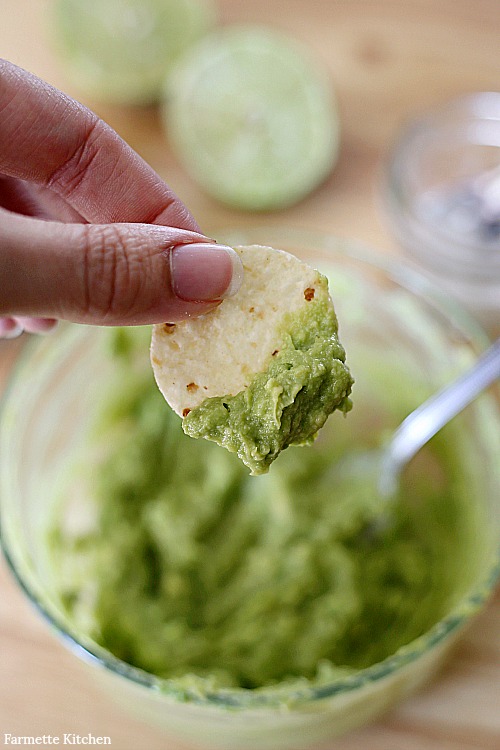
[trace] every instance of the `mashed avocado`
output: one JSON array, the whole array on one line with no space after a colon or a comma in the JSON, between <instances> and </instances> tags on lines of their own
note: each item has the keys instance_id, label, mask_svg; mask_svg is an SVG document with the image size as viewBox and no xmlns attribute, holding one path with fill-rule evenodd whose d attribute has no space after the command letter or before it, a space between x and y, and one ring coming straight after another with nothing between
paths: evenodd
<instances>
[{"instance_id":1,"label":"mashed avocado","mask_svg":"<svg viewBox=\"0 0 500 750\"><path fill-rule=\"evenodd\" d=\"M283 322L283 345L273 353L273 358L267 370L255 376L247 388L234 396L208 398L187 414L183 421L183 432L194 438L202 437L215 442L233 452L248 466L254 475L265 473L281 451L290 445L311 442L334 409L339 409L345 413L351 409L351 403L348 397L353 381L345 362L345 353L337 337L338 324L334 310L325 297L293 314L289 313Z\"/></svg>"},{"instance_id":2,"label":"mashed avocado","mask_svg":"<svg viewBox=\"0 0 500 750\"><path fill-rule=\"evenodd\" d=\"M67 488L51 534L51 555L59 599L72 629L85 634L126 662L182 685L195 686L199 694L222 686L256 690L308 680L312 685L328 682L384 659L425 632L455 605L474 579L477 524L459 466L465 463L458 436L452 431L435 440L421 458L429 469L408 474L403 487L404 501L396 501L390 523L373 529L379 510L364 493L344 484L332 468L337 454L351 441L364 445L377 431L367 430L365 404L352 412L348 434L327 422L313 448L288 450L269 474L252 478L235 456L206 441L192 441L181 432L181 420L165 406L146 361L138 360L137 350L147 350L138 333L122 331L115 334L116 379L109 383L88 441L89 450L67 476ZM70 506L89 502L77 524ZM369 391L369 414L377 414L377 395ZM389 393L391 405L398 397L397 386Z\"/></svg>"}]
</instances>

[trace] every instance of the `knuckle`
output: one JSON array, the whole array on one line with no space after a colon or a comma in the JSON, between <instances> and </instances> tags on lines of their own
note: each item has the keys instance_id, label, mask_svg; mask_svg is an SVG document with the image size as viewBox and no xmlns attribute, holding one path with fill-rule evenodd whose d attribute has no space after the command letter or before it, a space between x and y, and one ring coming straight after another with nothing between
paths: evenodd
<instances>
[{"instance_id":1,"label":"knuckle","mask_svg":"<svg viewBox=\"0 0 500 750\"><path fill-rule=\"evenodd\" d=\"M116 317L127 317L136 306L140 290L140 263L134 248L126 238L118 225L111 224L102 226L94 225L86 225L86 241L83 282L84 288L84 304L87 313L93 316L98 315L111 324Z\"/></svg>"},{"instance_id":2,"label":"knuckle","mask_svg":"<svg viewBox=\"0 0 500 750\"><path fill-rule=\"evenodd\" d=\"M48 181L48 186L66 198L70 198L72 194L76 193L84 182L92 164L99 152L101 132L100 121L96 118L92 118L89 123L75 150L67 160L57 168Z\"/></svg>"}]
</instances>

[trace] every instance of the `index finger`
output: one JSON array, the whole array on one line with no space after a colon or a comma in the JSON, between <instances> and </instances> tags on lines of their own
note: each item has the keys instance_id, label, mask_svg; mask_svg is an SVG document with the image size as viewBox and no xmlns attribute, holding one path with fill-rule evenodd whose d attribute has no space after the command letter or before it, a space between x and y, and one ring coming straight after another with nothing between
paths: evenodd
<instances>
[{"instance_id":1,"label":"index finger","mask_svg":"<svg viewBox=\"0 0 500 750\"><path fill-rule=\"evenodd\" d=\"M162 224L200 232L198 225L182 202L151 167L104 122L88 109L32 74L0 58L0 173L50 187L80 213L84 219L92 223L135 222Z\"/></svg>"}]
</instances>

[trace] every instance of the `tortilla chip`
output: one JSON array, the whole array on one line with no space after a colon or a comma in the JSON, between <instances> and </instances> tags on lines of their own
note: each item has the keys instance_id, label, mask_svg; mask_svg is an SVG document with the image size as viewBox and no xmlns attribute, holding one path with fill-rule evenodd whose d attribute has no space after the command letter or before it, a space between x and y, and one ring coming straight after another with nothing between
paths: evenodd
<instances>
[{"instance_id":1,"label":"tortilla chip","mask_svg":"<svg viewBox=\"0 0 500 750\"><path fill-rule=\"evenodd\" d=\"M255 245L235 248L241 258L245 272L242 286L236 295L223 301L216 309L205 315L173 324L154 325L151 349L151 360L157 383L168 404L183 418L202 408L206 409L207 399L229 399L247 391L256 381L256 377L272 368L277 369L280 353L290 347L290 327L302 320L299 338L311 332L314 342L322 336L322 316L328 320L325 336L334 347L328 359L328 368L332 359L343 378L333 400L317 394L328 413L321 419L312 420L305 434L283 435L276 444L274 437L269 441L270 423L280 433L281 422L273 401L283 392L283 384L279 383L268 391L271 411L255 408L252 415L252 403L244 406L249 412L237 426L219 425L226 436L203 434L237 453L257 474L261 451L273 460L282 448L293 442L305 442L314 435L332 410L340 407L346 412L350 406L347 399L352 380L344 363L345 354L336 336L337 322L325 277L295 256L273 248ZM245 432L246 428L259 445L241 449L241 441L248 443L248 436L228 440L228 430ZM287 403L278 407L282 411L295 398L288 396ZM296 376L297 368L290 372L288 380ZM305 377L302 359L300 376ZM308 346L297 345L306 352ZM286 363L285 368L292 369L292 364ZM300 408L307 409L307 403L303 403Z\"/></svg>"}]
</instances>

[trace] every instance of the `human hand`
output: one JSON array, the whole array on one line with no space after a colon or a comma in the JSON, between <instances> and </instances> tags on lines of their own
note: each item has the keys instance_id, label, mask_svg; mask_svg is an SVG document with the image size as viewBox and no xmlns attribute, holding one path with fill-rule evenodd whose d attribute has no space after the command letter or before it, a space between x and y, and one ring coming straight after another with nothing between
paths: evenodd
<instances>
[{"instance_id":1,"label":"human hand","mask_svg":"<svg viewBox=\"0 0 500 750\"><path fill-rule=\"evenodd\" d=\"M216 244L203 235L189 211L158 175L108 126L91 111L29 73L0 58L0 337L11 337L25 330L33 332L50 330L59 318L76 322L103 325L134 325L173 321L206 312L225 297L235 292L241 283L242 269L238 255L230 248Z\"/></svg>"}]
</instances>

